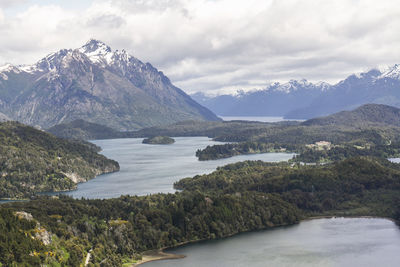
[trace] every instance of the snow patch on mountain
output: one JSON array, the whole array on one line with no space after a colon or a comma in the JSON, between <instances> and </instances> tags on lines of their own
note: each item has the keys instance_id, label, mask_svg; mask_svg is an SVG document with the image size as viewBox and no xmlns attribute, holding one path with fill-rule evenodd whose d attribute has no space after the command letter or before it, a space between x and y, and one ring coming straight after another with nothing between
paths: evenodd
<instances>
[{"instance_id":1,"label":"snow patch on mountain","mask_svg":"<svg viewBox=\"0 0 400 267\"><path fill-rule=\"evenodd\" d=\"M5 73L9 73L13 72L17 74L21 72L21 70L17 67L11 64L8 63L0 67L0 78L2 78L4 80L8 80L8 75Z\"/></svg>"},{"instance_id":2,"label":"snow patch on mountain","mask_svg":"<svg viewBox=\"0 0 400 267\"><path fill-rule=\"evenodd\" d=\"M17 74L21 72L21 71L18 67L8 63L2 66L0 66L0 73L8 73L13 72Z\"/></svg>"},{"instance_id":3,"label":"snow patch on mountain","mask_svg":"<svg viewBox=\"0 0 400 267\"><path fill-rule=\"evenodd\" d=\"M112 63L114 55L111 48L104 43L100 41L94 39L90 39L85 45L78 49L78 51L84 54L94 63L99 63L103 65L109 65Z\"/></svg>"},{"instance_id":4,"label":"snow patch on mountain","mask_svg":"<svg viewBox=\"0 0 400 267\"><path fill-rule=\"evenodd\" d=\"M34 65L19 65L18 68L22 71L27 73L32 74L36 72L41 71L36 65L37 64L32 64Z\"/></svg>"},{"instance_id":5,"label":"snow patch on mountain","mask_svg":"<svg viewBox=\"0 0 400 267\"><path fill-rule=\"evenodd\" d=\"M400 79L400 64L395 64L395 65L389 68L380 75L379 78L385 78Z\"/></svg>"}]
</instances>

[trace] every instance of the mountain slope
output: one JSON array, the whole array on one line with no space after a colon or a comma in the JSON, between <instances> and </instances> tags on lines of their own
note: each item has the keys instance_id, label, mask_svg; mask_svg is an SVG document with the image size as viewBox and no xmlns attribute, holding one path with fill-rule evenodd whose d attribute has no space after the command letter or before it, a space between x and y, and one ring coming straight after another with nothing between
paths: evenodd
<instances>
[{"instance_id":1,"label":"mountain slope","mask_svg":"<svg viewBox=\"0 0 400 267\"><path fill-rule=\"evenodd\" d=\"M48 132L58 137L69 139L88 140L104 139L129 137L129 132L120 132L106 126L98 124L85 121L81 119L79 119L71 122L59 124L52 127L46 130Z\"/></svg>"},{"instance_id":2,"label":"mountain slope","mask_svg":"<svg viewBox=\"0 0 400 267\"><path fill-rule=\"evenodd\" d=\"M354 110L350 111L344 111L337 113L324 117L316 118L308 120L302 123L302 125L310 126L315 125L321 126L334 125L338 126L340 125L352 127L362 127L374 125L376 126L380 125L391 126L395 126L400 127L400 109L395 107L379 104L366 104Z\"/></svg>"},{"instance_id":3,"label":"mountain slope","mask_svg":"<svg viewBox=\"0 0 400 267\"><path fill-rule=\"evenodd\" d=\"M5 115L6 114L1 113L0 114L0 122L3 122L11 120Z\"/></svg>"},{"instance_id":4,"label":"mountain slope","mask_svg":"<svg viewBox=\"0 0 400 267\"><path fill-rule=\"evenodd\" d=\"M292 118L310 118L318 116L323 116L343 110L350 110L367 103L383 104L400 107L400 65L395 65L385 70L373 69L367 72L356 75L354 74L342 81L331 87L329 91L315 98L310 105L304 108L296 109L286 114L285 117Z\"/></svg>"},{"instance_id":5,"label":"mountain slope","mask_svg":"<svg viewBox=\"0 0 400 267\"><path fill-rule=\"evenodd\" d=\"M144 63L123 51L114 51L102 42L95 40L91 40L82 47L74 50L64 49L49 55L32 66L17 66L7 65L0 68L0 111L13 119L32 125L36 125L47 128L60 123L81 119L106 125L119 130L129 130L158 125L163 125L185 120L219 120L213 113L193 100L181 90L173 85L167 77L148 63Z\"/></svg>"},{"instance_id":6,"label":"mountain slope","mask_svg":"<svg viewBox=\"0 0 400 267\"><path fill-rule=\"evenodd\" d=\"M224 116L283 116L288 119L307 119L324 116L344 110L351 110L368 103L383 104L398 107L400 107L400 65L396 65L383 69L373 69L363 73L350 75L345 79L333 85L322 83L313 84L304 80L298 81L291 81L285 84L276 83L267 87L262 90L253 92L241 93L234 95L224 95L213 97L208 97L200 93L191 96L201 104L211 109L217 114Z\"/></svg>"},{"instance_id":7,"label":"mountain slope","mask_svg":"<svg viewBox=\"0 0 400 267\"><path fill-rule=\"evenodd\" d=\"M97 153L97 147L88 143L86 144L78 142L68 141L25 125L15 122L5 122L0 124L0 198L11 198L28 197L38 192L47 191L57 191L70 190L76 188L77 183L86 181L100 174L119 170L118 163L103 156Z\"/></svg>"}]
</instances>

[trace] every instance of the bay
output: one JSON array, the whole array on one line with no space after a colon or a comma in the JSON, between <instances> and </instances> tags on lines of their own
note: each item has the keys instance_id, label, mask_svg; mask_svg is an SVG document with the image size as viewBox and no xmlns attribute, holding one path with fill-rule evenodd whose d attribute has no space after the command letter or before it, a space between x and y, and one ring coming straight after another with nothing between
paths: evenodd
<instances>
[{"instance_id":1,"label":"bay","mask_svg":"<svg viewBox=\"0 0 400 267\"><path fill-rule=\"evenodd\" d=\"M300 267L304 266L349 267L357 267L380 266L391 267L399 266L400 260L400 229L391 220L376 218L329 218L304 221L297 225L262 231L245 233L224 239L195 243L174 249L167 250L166 252L187 255L183 259L159 261L146 263L143 267L175 266L186 267L208 266L213 267L248 267L274 266L285 267L293 266Z\"/></svg>"},{"instance_id":2,"label":"bay","mask_svg":"<svg viewBox=\"0 0 400 267\"><path fill-rule=\"evenodd\" d=\"M120 171L113 173L101 175L85 183L79 184L77 190L62 193L78 198L111 198L118 197L122 195L144 195L158 193L174 193L173 183L183 178L212 172L218 167L228 164L248 160L261 160L269 162L287 161L292 158L294 154L288 153L269 153L246 155L242 155L224 159L208 161L199 161L195 155L196 150L204 148L209 145L219 144L223 143L213 141L209 138L205 137L177 137L174 144L168 145L156 145L142 144L143 139L139 138L114 139L104 140L91 141L102 148L102 154L111 159L118 161L120 165Z\"/></svg>"}]
</instances>

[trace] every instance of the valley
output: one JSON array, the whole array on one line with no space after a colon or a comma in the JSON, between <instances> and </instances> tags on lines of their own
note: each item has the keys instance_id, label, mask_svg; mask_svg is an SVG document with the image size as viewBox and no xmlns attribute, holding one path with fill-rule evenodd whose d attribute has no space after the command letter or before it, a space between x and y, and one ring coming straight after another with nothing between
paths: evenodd
<instances>
[{"instance_id":1,"label":"valley","mask_svg":"<svg viewBox=\"0 0 400 267\"><path fill-rule=\"evenodd\" d=\"M267 267L367 267L371 266L398 267L400 258L400 56L399 50L400 6L394 1L329 1L307 0L281 1L170 0L142 1L110 0L52 1L2 0L0 4L0 183L0 267L155 267L160 266Z\"/></svg>"}]
</instances>

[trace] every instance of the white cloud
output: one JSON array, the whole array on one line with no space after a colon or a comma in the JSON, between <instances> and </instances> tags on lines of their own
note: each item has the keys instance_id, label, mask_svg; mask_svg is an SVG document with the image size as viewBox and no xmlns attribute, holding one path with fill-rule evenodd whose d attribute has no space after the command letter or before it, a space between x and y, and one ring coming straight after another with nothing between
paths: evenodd
<instances>
[{"instance_id":1,"label":"white cloud","mask_svg":"<svg viewBox=\"0 0 400 267\"><path fill-rule=\"evenodd\" d=\"M334 82L353 72L380 65L400 63L400 7L395 1L349 0L330 1L326 0L251 0L247 1L219 0L112 0L108 1L94 1L88 8L72 10L64 8L55 1L50 5L33 5L14 16L3 16L0 8L0 62L29 63L36 61L48 53L63 48L76 48L92 37L102 40L115 49L125 49L141 60L150 62L169 76L174 83L188 92L221 90L251 89L262 86L270 81L306 78L313 81L323 80ZM2 0L1 4L11 2Z\"/></svg>"}]
</instances>

